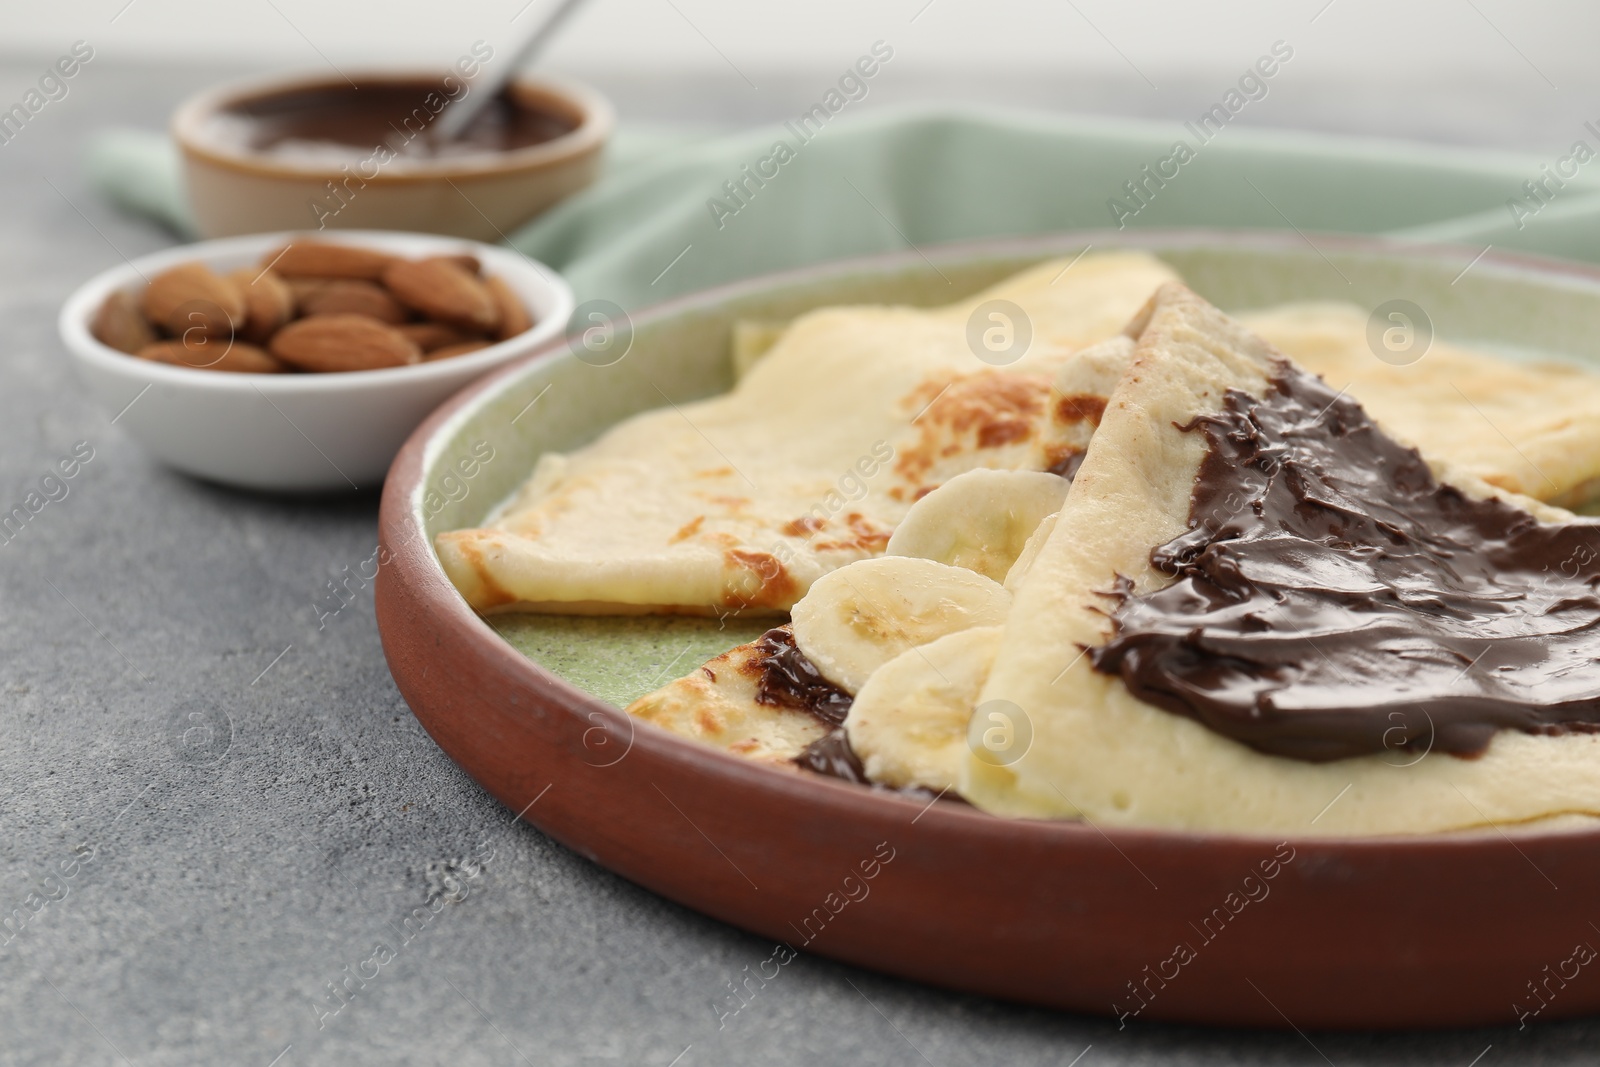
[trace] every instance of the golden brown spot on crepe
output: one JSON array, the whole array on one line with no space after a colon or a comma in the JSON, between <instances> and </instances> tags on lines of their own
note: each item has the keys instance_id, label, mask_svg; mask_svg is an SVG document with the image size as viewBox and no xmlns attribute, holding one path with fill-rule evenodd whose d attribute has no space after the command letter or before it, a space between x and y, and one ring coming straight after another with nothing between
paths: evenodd
<instances>
[{"instance_id":1,"label":"golden brown spot on crepe","mask_svg":"<svg viewBox=\"0 0 1600 1067\"><path fill-rule=\"evenodd\" d=\"M728 745L728 750L736 754L743 755L758 750L762 747L760 742L754 738L751 738Z\"/></svg>"},{"instance_id":2,"label":"golden brown spot on crepe","mask_svg":"<svg viewBox=\"0 0 1600 1067\"><path fill-rule=\"evenodd\" d=\"M455 540L458 551L463 559L474 570L483 591L475 606L481 608L495 607L516 602L518 598L500 585L493 576L483 557L480 544L467 538L460 538Z\"/></svg>"},{"instance_id":3,"label":"golden brown spot on crepe","mask_svg":"<svg viewBox=\"0 0 1600 1067\"><path fill-rule=\"evenodd\" d=\"M846 516L846 522L853 536L814 544L816 551L852 551L878 555L886 546L892 533L859 513L853 512Z\"/></svg>"},{"instance_id":4,"label":"golden brown spot on crepe","mask_svg":"<svg viewBox=\"0 0 1600 1067\"><path fill-rule=\"evenodd\" d=\"M913 496L913 501L918 501L939 487L938 485L926 485L917 489Z\"/></svg>"},{"instance_id":5,"label":"golden brown spot on crepe","mask_svg":"<svg viewBox=\"0 0 1600 1067\"><path fill-rule=\"evenodd\" d=\"M765 662L760 654L752 654L740 658L734 661L734 666L738 673L748 678L760 679L765 673Z\"/></svg>"},{"instance_id":6,"label":"golden brown spot on crepe","mask_svg":"<svg viewBox=\"0 0 1600 1067\"><path fill-rule=\"evenodd\" d=\"M1039 413L1050 390L1050 379L1045 375L1007 373L996 370L954 376L942 382L937 379L927 381L917 387L907 399L913 406L926 405L917 422L942 423L959 432L966 431L993 419L1018 416L1029 417Z\"/></svg>"},{"instance_id":7,"label":"golden brown spot on crepe","mask_svg":"<svg viewBox=\"0 0 1600 1067\"><path fill-rule=\"evenodd\" d=\"M687 539L697 533L705 521L705 515L698 515L678 530L669 540L668 544L675 544Z\"/></svg>"},{"instance_id":8,"label":"golden brown spot on crepe","mask_svg":"<svg viewBox=\"0 0 1600 1067\"><path fill-rule=\"evenodd\" d=\"M892 532L881 527L872 520L858 513L852 512L847 517L847 523L857 535L857 539L865 546L870 546L880 550L886 546Z\"/></svg>"},{"instance_id":9,"label":"golden brown spot on crepe","mask_svg":"<svg viewBox=\"0 0 1600 1067\"><path fill-rule=\"evenodd\" d=\"M1056 416L1058 421L1069 422L1089 421L1098 427L1105 410L1106 402L1103 397L1088 395L1071 395L1061 397L1056 404Z\"/></svg>"},{"instance_id":10,"label":"golden brown spot on crepe","mask_svg":"<svg viewBox=\"0 0 1600 1067\"><path fill-rule=\"evenodd\" d=\"M715 672L708 666L702 666L701 670L710 681L714 683L717 679Z\"/></svg>"},{"instance_id":11,"label":"golden brown spot on crepe","mask_svg":"<svg viewBox=\"0 0 1600 1067\"><path fill-rule=\"evenodd\" d=\"M813 516L807 516L792 520L784 525L781 529L784 534L797 537L808 537L822 528L827 521Z\"/></svg>"},{"instance_id":12,"label":"golden brown spot on crepe","mask_svg":"<svg viewBox=\"0 0 1600 1067\"><path fill-rule=\"evenodd\" d=\"M694 711L694 719L696 727L705 734L714 734L720 731L723 723L707 708L702 706Z\"/></svg>"},{"instance_id":13,"label":"golden brown spot on crepe","mask_svg":"<svg viewBox=\"0 0 1600 1067\"><path fill-rule=\"evenodd\" d=\"M957 455L964 451L998 447L1030 439L1034 432L1034 420L1044 411L1051 388L1050 379L1044 375L984 371L972 374L926 380L902 400L903 405L921 413L915 416L919 437L916 443L898 452L895 470L908 481L915 482L933 466L938 457Z\"/></svg>"},{"instance_id":14,"label":"golden brown spot on crepe","mask_svg":"<svg viewBox=\"0 0 1600 1067\"><path fill-rule=\"evenodd\" d=\"M986 424L978 430L978 444L980 448L993 448L1027 439L1032 433L1032 423L1021 419L1011 419Z\"/></svg>"},{"instance_id":15,"label":"golden brown spot on crepe","mask_svg":"<svg viewBox=\"0 0 1600 1067\"><path fill-rule=\"evenodd\" d=\"M701 478L710 478L727 477L736 473L733 468L725 466L694 472L694 477Z\"/></svg>"},{"instance_id":16,"label":"golden brown spot on crepe","mask_svg":"<svg viewBox=\"0 0 1600 1067\"><path fill-rule=\"evenodd\" d=\"M776 557L766 552L735 548L725 552L725 558L730 565L737 567L759 580L759 587L747 596L737 592L724 595L724 604L742 607L786 608L797 599L800 586Z\"/></svg>"}]
</instances>

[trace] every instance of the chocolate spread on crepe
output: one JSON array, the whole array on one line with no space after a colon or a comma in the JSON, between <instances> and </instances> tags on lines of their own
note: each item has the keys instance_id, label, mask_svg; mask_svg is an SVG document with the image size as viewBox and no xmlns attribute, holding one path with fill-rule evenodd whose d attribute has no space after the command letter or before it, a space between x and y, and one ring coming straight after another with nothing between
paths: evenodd
<instances>
[{"instance_id":1,"label":"chocolate spread on crepe","mask_svg":"<svg viewBox=\"0 0 1600 1067\"><path fill-rule=\"evenodd\" d=\"M871 785L861 760L850 745L845 729L838 727L806 747L797 758L799 765L819 774L861 784Z\"/></svg>"},{"instance_id":2,"label":"chocolate spread on crepe","mask_svg":"<svg viewBox=\"0 0 1600 1067\"><path fill-rule=\"evenodd\" d=\"M791 708L808 712L831 728L830 732L807 746L796 759L801 766L821 774L863 784L869 784L860 760L851 748L842 725L854 700L849 693L823 677L796 644L792 632L785 628L773 628L755 642L760 670L756 699L758 703Z\"/></svg>"},{"instance_id":3,"label":"chocolate spread on crepe","mask_svg":"<svg viewBox=\"0 0 1600 1067\"><path fill-rule=\"evenodd\" d=\"M761 671L756 698L758 703L787 707L808 712L832 728L830 732L808 745L795 759L800 766L816 773L864 785L872 785L866 774L861 760L851 747L842 724L854 699L851 695L822 676L796 645L792 632L785 628L771 629L754 643L760 656L757 662ZM932 797L931 791L915 788L897 790L909 796Z\"/></svg>"},{"instance_id":4,"label":"chocolate spread on crepe","mask_svg":"<svg viewBox=\"0 0 1600 1067\"><path fill-rule=\"evenodd\" d=\"M755 644L759 656L758 663L761 671L755 698L757 703L807 711L832 728L843 724L853 699L849 693L826 679L796 645L792 632L785 628L775 628L762 635Z\"/></svg>"},{"instance_id":5,"label":"chocolate spread on crepe","mask_svg":"<svg viewBox=\"0 0 1600 1067\"><path fill-rule=\"evenodd\" d=\"M1177 578L1174 584L1140 597L1119 589L1112 638L1089 653L1097 670L1120 676L1135 696L1267 754L1323 762L1399 748L1479 756L1499 729L1541 734L1600 730L1600 522L1541 523L1519 508L1495 499L1474 500L1436 479L1420 455L1383 434L1359 405L1304 371L1283 362L1263 399L1230 389L1220 414L1199 417L1183 431L1203 433L1209 446L1193 490L1188 532L1151 552L1154 567Z\"/></svg>"}]
</instances>

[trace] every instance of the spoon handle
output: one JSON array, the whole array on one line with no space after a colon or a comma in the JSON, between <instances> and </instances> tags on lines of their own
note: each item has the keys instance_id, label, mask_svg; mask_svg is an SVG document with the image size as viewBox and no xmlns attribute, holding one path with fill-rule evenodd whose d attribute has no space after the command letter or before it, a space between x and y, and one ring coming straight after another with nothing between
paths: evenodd
<instances>
[{"instance_id":1,"label":"spoon handle","mask_svg":"<svg viewBox=\"0 0 1600 1067\"><path fill-rule=\"evenodd\" d=\"M454 140L491 101L496 98L513 77L541 51L573 11L582 4L584 0L558 0L557 4L529 34L513 54L490 73L486 71L476 84L471 85L470 91L447 106L433 125L433 139L439 142Z\"/></svg>"}]
</instances>

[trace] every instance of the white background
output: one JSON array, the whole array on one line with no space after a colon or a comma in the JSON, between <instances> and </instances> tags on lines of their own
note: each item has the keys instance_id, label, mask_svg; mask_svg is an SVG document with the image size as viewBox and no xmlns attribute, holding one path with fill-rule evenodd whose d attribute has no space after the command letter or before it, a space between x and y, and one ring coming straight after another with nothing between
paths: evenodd
<instances>
[{"instance_id":1,"label":"white background","mask_svg":"<svg viewBox=\"0 0 1600 1067\"><path fill-rule=\"evenodd\" d=\"M1584 76L1600 36L1600 5L1582 0L1333 0L1242 0L1126 3L1102 0L932 0L862 0L592 0L576 15L549 58L557 66L588 69L613 64L661 69L720 69L739 82L729 63L751 75L763 69L839 66L878 37L893 42L906 66L974 65L1127 74L1134 65L1158 84L1162 75L1232 71L1281 37L1293 42L1310 74L1397 81L1468 73L1488 80L1572 82ZM525 0L390 0L384 3L320 0L98 0L79 3L6 0L0 3L0 50L51 53L82 37L107 56L249 61L253 64L318 65L323 55L340 64L447 61L478 37L499 45L535 19L547 0L538 0L512 25Z\"/></svg>"},{"instance_id":2,"label":"white background","mask_svg":"<svg viewBox=\"0 0 1600 1067\"><path fill-rule=\"evenodd\" d=\"M1594 47L1600 40L1600 4L1589 0L1225 0L1219 2L1069 0L588 0L543 62L612 92L628 119L710 117L725 124L770 119L803 109L878 38L891 43L896 59L873 86L874 103L938 99L1165 118L1191 118L1215 101L1278 38L1295 48L1295 59L1273 86L1278 102L1249 109L1247 124L1288 125L1560 152L1600 109ZM0 59L54 56L80 38L95 46L98 63L177 63L238 70L447 64L479 38L506 52L550 0L450 0L444 3L407 0L93 0L89 2L0 0ZM0 84L6 100L26 89L25 65L8 65Z\"/></svg>"}]
</instances>

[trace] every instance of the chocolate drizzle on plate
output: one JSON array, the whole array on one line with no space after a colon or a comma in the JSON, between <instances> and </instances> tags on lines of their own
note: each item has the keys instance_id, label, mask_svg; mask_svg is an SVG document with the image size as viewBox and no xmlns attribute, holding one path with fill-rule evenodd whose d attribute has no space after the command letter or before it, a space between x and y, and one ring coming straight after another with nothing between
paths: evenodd
<instances>
[{"instance_id":1,"label":"chocolate drizzle on plate","mask_svg":"<svg viewBox=\"0 0 1600 1067\"><path fill-rule=\"evenodd\" d=\"M1281 364L1263 398L1229 390L1221 411L1179 429L1203 434L1209 446L1193 489L1188 532L1151 552L1151 564L1177 580L1159 591L1135 596L1125 581L1117 591L1112 639L1090 653L1095 668L1121 677L1134 695L1265 753L1311 762L1393 751L1479 756L1499 729L1544 734L1600 730L1600 522L1540 523L1525 511L1497 500L1475 500L1436 479L1420 455L1385 435L1356 402L1292 365Z\"/></svg>"}]
</instances>

